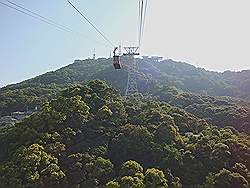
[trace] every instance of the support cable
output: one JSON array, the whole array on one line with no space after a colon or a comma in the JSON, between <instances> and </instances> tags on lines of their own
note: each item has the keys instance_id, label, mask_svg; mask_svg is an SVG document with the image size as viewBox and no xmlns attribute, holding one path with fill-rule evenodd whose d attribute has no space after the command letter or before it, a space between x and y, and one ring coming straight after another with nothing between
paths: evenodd
<instances>
[{"instance_id":1,"label":"support cable","mask_svg":"<svg viewBox=\"0 0 250 188\"><path fill-rule=\"evenodd\" d=\"M141 0L140 0L139 4L140 2L140 12L138 13L140 13L139 17L140 15L139 28L140 28L139 35L139 48L141 45L142 34L142 30L143 16L143 6L144 8L143 4L144 6L143 2L145 1Z\"/></svg>"},{"instance_id":2,"label":"support cable","mask_svg":"<svg viewBox=\"0 0 250 188\"><path fill-rule=\"evenodd\" d=\"M3 3L5 2L0 2L0 4L1 4L16 11L26 15L40 21L49 25L55 27L59 30L69 33L74 34L76 34L85 38L86 39L90 40L90 41L98 43L103 46L108 47L107 45L98 41L93 40L89 39L90 38L86 36L81 33L76 32L72 30L72 29L68 27L63 25L56 22L51 19L45 17L35 12L20 5L8 0L5 1L9 3L10 4Z\"/></svg>"},{"instance_id":3,"label":"support cable","mask_svg":"<svg viewBox=\"0 0 250 188\"><path fill-rule=\"evenodd\" d=\"M138 43L139 44L140 44L140 37L141 25L140 24L141 18L140 14L141 16L141 0L139 0L139 9L138 13L139 11L138 18L138 40L139 38ZM138 45L138 46L139 46L139 45Z\"/></svg>"},{"instance_id":4,"label":"support cable","mask_svg":"<svg viewBox=\"0 0 250 188\"><path fill-rule=\"evenodd\" d=\"M147 6L147 0L145 0L144 14L143 17L142 30L141 38L143 38L144 32L145 22L146 18Z\"/></svg>"},{"instance_id":5,"label":"support cable","mask_svg":"<svg viewBox=\"0 0 250 188\"><path fill-rule=\"evenodd\" d=\"M145 22L146 18L147 4L147 0L139 0L139 48L141 45L144 32Z\"/></svg>"},{"instance_id":6,"label":"support cable","mask_svg":"<svg viewBox=\"0 0 250 188\"><path fill-rule=\"evenodd\" d=\"M60 30L62 30L66 32L70 32L70 31L64 28L52 23L41 18L35 16L31 14L17 8L2 2L0 2L0 4L4 5L4 6L8 7L17 11L33 18L41 21L45 23L55 27Z\"/></svg>"},{"instance_id":7,"label":"support cable","mask_svg":"<svg viewBox=\"0 0 250 188\"><path fill-rule=\"evenodd\" d=\"M109 43L112 47L115 46L101 31L85 16L82 12L78 9L68 0L66 1L82 16L95 30Z\"/></svg>"},{"instance_id":8,"label":"support cable","mask_svg":"<svg viewBox=\"0 0 250 188\"><path fill-rule=\"evenodd\" d=\"M63 25L57 23L52 20L41 15L22 6L13 2L12 2L8 0L6 0L7 2L19 8L23 9L23 10L28 12L32 14L41 18L42 19L47 20L47 21L59 26L67 30L72 31L70 28Z\"/></svg>"}]
</instances>

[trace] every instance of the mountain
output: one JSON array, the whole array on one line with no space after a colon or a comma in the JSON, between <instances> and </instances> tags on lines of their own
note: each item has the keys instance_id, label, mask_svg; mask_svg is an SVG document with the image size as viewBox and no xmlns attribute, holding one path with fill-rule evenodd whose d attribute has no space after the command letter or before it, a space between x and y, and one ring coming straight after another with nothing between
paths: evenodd
<instances>
[{"instance_id":1,"label":"mountain","mask_svg":"<svg viewBox=\"0 0 250 188\"><path fill-rule=\"evenodd\" d=\"M198 68L189 64L181 62L177 62L170 59L166 60L158 61L153 58L145 57L142 59L137 59L138 63L138 72L144 75L145 78L160 84L171 86L187 91L216 96L227 96L234 97L246 100L249 100L250 96L250 70L246 70L239 72L234 72L226 71L222 73L208 71L204 69ZM89 59L85 60L76 60L74 63L55 71L49 72L18 84L10 85L0 89L1 93L7 90L25 89L31 86L34 87L36 86L50 88L54 86L62 86L79 83L84 83L89 80L96 79L102 79L113 85L117 89L119 89L124 94L127 80L127 72L123 70L114 70L112 67L112 59L100 58L96 60ZM123 64L127 65L127 59L123 57ZM143 80L140 76L137 80Z\"/></svg>"},{"instance_id":2,"label":"mountain","mask_svg":"<svg viewBox=\"0 0 250 188\"><path fill-rule=\"evenodd\" d=\"M0 187L6 187L25 188L29 187L40 188L78 187L83 188L155 188L159 187L164 188L209 188L219 188L223 187L232 188L248 188L250 180L250 153L249 136L230 127L220 128L178 107L149 96L128 97L122 96L118 92L103 81L94 80L82 85L69 86L59 91L54 99L44 103L40 110L18 123L0 129ZM216 104L224 105L225 101L217 101ZM176 91L172 88L172 95Z\"/></svg>"},{"instance_id":3,"label":"mountain","mask_svg":"<svg viewBox=\"0 0 250 188\"><path fill-rule=\"evenodd\" d=\"M205 118L209 122L220 127L224 127L230 125L243 132L250 133L250 103L245 101L249 100L250 70L238 72L228 72L220 73L208 71L182 62L176 62L170 59L166 60L157 60L157 58L144 57L143 59L137 59L138 63L138 85L139 91L146 95L151 95L156 97L161 100L184 109L193 114L201 118ZM73 84L81 84L85 83L89 80L98 79L104 80L118 90L123 94L125 93L129 66L125 66L123 70L115 70L112 66L112 59L100 58L96 60L89 59L85 60L76 60L74 63L60 69L44 74L23 82L5 87L0 89L0 111L3 116L16 111L24 111L41 107L43 103L54 98L59 94L61 90ZM123 64L128 65L127 58L122 58Z\"/></svg>"},{"instance_id":4,"label":"mountain","mask_svg":"<svg viewBox=\"0 0 250 188\"><path fill-rule=\"evenodd\" d=\"M170 86L174 86L185 91L189 91L197 93L206 94L216 96L229 96L249 100L250 94L250 70L246 70L239 72L226 71L222 73L214 72L199 68L186 63L174 61L170 59L166 60L158 61L153 58L145 57L142 59L137 59L138 63L139 72L144 74L147 79L152 79L162 84L167 84ZM4 89L23 89L27 87L39 85L39 86L64 85L78 83L83 83L92 79L102 79L106 80L124 94L127 77L127 72L122 70L117 71L112 68L112 59L100 58L96 60L89 59L85 60L76 60L74 63L60 69L41 75L29 80L2 88L1 91ZM127 65L127 59L123 58L123 64Z\"/></svg>"}]
</instances>

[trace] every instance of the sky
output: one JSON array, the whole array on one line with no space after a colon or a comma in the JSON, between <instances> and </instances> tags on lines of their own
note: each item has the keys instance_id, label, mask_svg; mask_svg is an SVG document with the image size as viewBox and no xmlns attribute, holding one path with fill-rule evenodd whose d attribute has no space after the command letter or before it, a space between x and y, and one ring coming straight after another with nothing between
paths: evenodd
<instances>
[{"instance_id":1,"label":"sky","mask_svg":"<svg viewBox=\"0 0 250 188\"><path fill-rule=\"evenodd\" d=\"M250 0L149 0L143 40L142 39L141 55L157 55L173 59L177 61L183 61L209 70L218 71L223 71L228 70L237 71L245 69L250 69ZM71 28L72 32L66 32L11 9L0 4L0 87L27 79L49 71L55 70L59 68L74 62L75 59L85 59L92 56L95 47L97 57L108 57L112 48L88 23L79 16L65 0L10 0L13 2L23 6L62 25ZM138 0L70 0L108 37L116 46L120 43L125 46L130 45L137 45L138 39ZM2 2L6 2L6 0L0 0Z\"/></svg>"}]
</instances>

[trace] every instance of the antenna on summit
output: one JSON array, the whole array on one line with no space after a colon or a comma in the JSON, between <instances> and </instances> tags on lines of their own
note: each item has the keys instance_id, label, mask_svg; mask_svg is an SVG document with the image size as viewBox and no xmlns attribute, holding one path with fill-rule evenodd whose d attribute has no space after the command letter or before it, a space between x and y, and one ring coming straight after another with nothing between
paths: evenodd
<instances>
[{"instance_id":1,"label":"antenna on summit","mask_svg":"<svg viewBox=\"0 0 250 188\"><path fill-rule=\"evenodd\" d=\"M119 48L119 56L123 55L122 54L122 50L121 43L120 41Z\"/></svg>"},{"instance_id":2,"label":"antenna on summit","mask_svg":"<svg viewBox=\"0 0 250 188\"><path fill-rule=\"evenodd\" d=\"M93 59L94 61L96 58L96 49L94 47Z\"/></svg>"}]
</instances>

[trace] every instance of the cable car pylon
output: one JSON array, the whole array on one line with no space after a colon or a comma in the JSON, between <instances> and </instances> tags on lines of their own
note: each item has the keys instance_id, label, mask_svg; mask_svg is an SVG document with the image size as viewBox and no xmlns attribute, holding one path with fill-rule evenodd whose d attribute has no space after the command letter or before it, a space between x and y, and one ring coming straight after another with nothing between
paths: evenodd
<instances>
[{"instance_id":1,"label":"cable car pylon","mask_svg":"<svg viewBox=\"0 0 250 188\"><path fill-rule=\"evenodd\" d=\"M139 47L124 47L125 53L123 53L124 56L128 56L128 66L131 68L128 70L128 74L127 83L125 95L128 96L135 96L139 94L138 88L137 85L137 77L136 72L138 72L138 67L136 59L133 57L136 55L140 55L138 51L139 49Z\"/></svg>"},{"instance_id":2,"label":"cable car pylon","mask_svg":"<svg viewBox=\"0 0 250 188\"><path fill-rule=\"evenodd\" d=\"M147 2L147 0L139 0L139 37L138 46L134 46L124 47L125 54L124 52L123 55L128 57L128 63L127 65L123 65L125 67L129 67L128 72L127 70L128 74L127 85L125 95L128 96L137 96L139 93L137 83L137 76L139 76L135 73L138 73L138 65L136 60L134 56L140 55L139 51L143 34L143 32L145 21ZM121 69L122 65L121 66L121 54L120 52L118 56L116 52L118 50L118 47L115 47L113 53L114 54L113 59L113 64L115 69ZM121 49L120 45L119 49Z\"/></svg>"},{"instance_id":3,"label":"cable car pylon","mask_svg":"<svg viewBox=\"0 0 250 188\"><path fill-rule=\"evenodd\" d=\"M135 96L139 94L138 88L137 85L137 77L136 73L138 70L137 62L133 55L129 55L128 60L129 60L130 68L128 72L127 84L126 89L125 95L128 96Z\"/></svg>"},{"instance_id":4,"label":"cable car pylon","mask_svg":"<svg viewBox=\"0 0 250 188\"><path fill-rule=\"evenodd\" d=\"M138 65L136 60L133 56L140 55L139 50L141 45L142 35L143 37L143 32L145 21L146 10L147 4L147 0L139 0L139 46L137 47L124 47L124 50L127 52L122 55L127 56L128 56L130 69L129 69L128 73L128 77L126 91L125 95L128 96L137 96L139 93L137 83L137 74L135 73L139 72L138 69Z\"/></svg>"}]
</instances>

